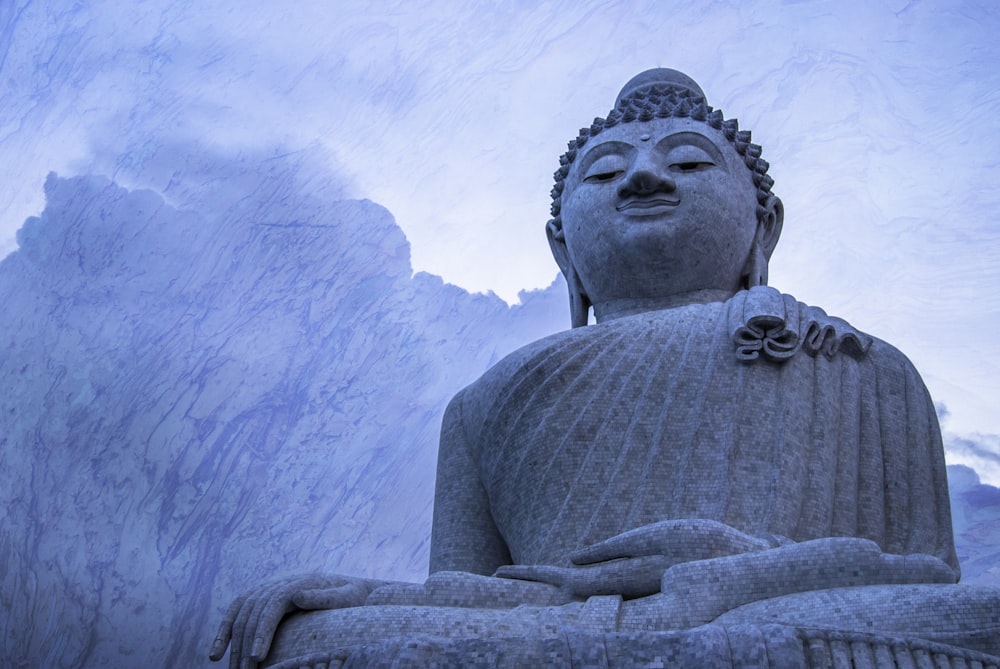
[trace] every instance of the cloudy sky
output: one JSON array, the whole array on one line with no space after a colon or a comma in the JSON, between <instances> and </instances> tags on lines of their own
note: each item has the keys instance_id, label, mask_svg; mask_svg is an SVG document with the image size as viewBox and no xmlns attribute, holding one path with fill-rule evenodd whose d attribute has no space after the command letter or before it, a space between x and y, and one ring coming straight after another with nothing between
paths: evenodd
<instances>
[{"instance_id":1,"label":"cloudy sky","mask_svg":"<svg viewBox=\"0 0 1000 669\"><path fill-rule=\"evenodd\" d=\"M387 2L231 0L1 0L0 13L0 256L16 249L16 229L43 209L45 174L105 174L127 188L152 188L181 209L213 206L199 197L221 158L245 171L248 189L268 170L268 160L291 153L307 153L345 197L369 198L389 208L411 243L414 269L430 272L471 291L492 291L514 303L520 290L549 286L556 272L544 239L551 175L567 140L609 110L622 83L645 68L660 66L679 68L699 80L711 103L755 132L786 208L785 232L772 264L772 284L899 346L916 363L935 397L948 408L945 429L977 438L976 468L1000 482L1000 410L1000 359L991 335L1000 329L1000 47L1000 7L988 0L787 2Z\"/></svg>"}]
</instances>

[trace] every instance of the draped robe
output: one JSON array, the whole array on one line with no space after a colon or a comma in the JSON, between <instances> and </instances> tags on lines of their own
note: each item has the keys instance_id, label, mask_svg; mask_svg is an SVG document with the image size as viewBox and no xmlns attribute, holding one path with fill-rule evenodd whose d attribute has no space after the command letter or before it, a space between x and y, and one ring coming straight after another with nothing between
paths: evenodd
<instances>
[{"instance_id":1,"label":"draped robe","mask_svg":"<svg viewBox=\"0 0 1000 669\"><path fill-rule=\"evenodd\" d=\"M384 666L398 660L515 667L572 657L589 666L639 666L654 656L673 656L676 666L739 666L749 658L763 666L826 666L854 655L863 666L892 667L932 657L942 666L997 666L997 619L1000 590L939 583L849 587L858 552L813 573L826 575L817 592L798 582L758 590L753 578L769 578L777 550L759 553L763 570L747 569L754 555L690 563L667 570L682 587L637 600L638 609L624 611L621 597L600 597L560 604L559 589L503 579L476 579L504 564L568 564L571 551L640 526L672 519L711 519L758 537L801 542L830 536L872 539L885 554L931 554L957 570L940 433L933 404L913 365L895 348L772 289L763 287L741 292L725 303L699 304L633 316L550 336L510 354L452 400L445 415L440 448L431 554L432 577L424 585L396 584L372 593L365 606L297 614L283 622L268 660L284 667L325 666L334 660L355 666ZM810 568L785 566L774 578L812 578ZM747 586L763 600L723 594L744 591L728 580L749 578ZM696 579L688 582L676 570L690 564L707 567L685 571ZM820 563L832 554L821 541Z\"/></svg>"},{"instance_id":2,"label":"draped robe","mask_svg":"<svg viewBox=\"0 0 1000 669\"><path fill-rule=\"evenodd\" d=\"M446 413L439 458L431 568L489 574L500 564L568 564L567 553L636 527L663 520L699 518L720 521L751 535L799 540L843 536L872 539L888 554L932 554L956 569L943 450L934 406L914 366L895 348L770 288L755 288L724 303L697 304L627 317L550 336L510 354L454 399Z\"/></svg>"}]
</instances>

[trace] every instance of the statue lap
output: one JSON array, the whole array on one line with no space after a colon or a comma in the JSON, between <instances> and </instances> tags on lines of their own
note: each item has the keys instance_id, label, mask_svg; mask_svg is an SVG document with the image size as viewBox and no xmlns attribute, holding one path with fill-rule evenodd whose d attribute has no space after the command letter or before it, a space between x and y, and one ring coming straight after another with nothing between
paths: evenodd
<instances>
[{"instance_id":1,"label":"statue lap","mask_svg":"<svg viewBox=\"0 0 1000 669\"><path fill-rule=\"evenodd\" d=\"M624 608L641 601L624 602L618 596L598 596L559 606L520 606L509 609L494 609L390 604L296 614L286 620L277 636L265 666L290 667L383 666L486 666L490 667L553 666L622 667L649 666L658 659L672 667L817 667L840 666L891 668L906 666L967 666L1000 667L1000 588L918 584L837 588L804 592L762 600L728 611L711 622L686 629L650 630L622 613ZM682 604L713 597L713 582L701 591L668 604ZM667 601L651 603L660 610Z\"/></svg>"},{"instance_id":2,"label":"statue lap","mask_svg":"<svg viewBox=\"0 0 1000 669\"><path fill-rule=\"evenodd\" d=\"M889 634L877 634L771 624L743 624L727 626L711 624L687 631L602 633L570 628L550 636L496 637L485 635L458 639L430 636L391 639L336 651L320 651L271 665L272 669L333 669L337 667L480 667L517 668L531 666L606 668L658 667L705 668L756 667L766 669L853 667L860 669L896 669L900 667L978 667L994 669L1000 665L997 656L938 643Z\"/></svg>"}]
</instances>

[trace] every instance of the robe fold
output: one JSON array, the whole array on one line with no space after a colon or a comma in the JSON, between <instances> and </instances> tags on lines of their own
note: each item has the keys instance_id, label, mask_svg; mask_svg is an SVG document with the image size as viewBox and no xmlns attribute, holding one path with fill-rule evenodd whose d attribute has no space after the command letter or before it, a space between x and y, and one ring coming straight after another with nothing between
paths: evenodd
<instances>
[{"instance_id":1,"label":"robe fold","mask_svg":"<svg viewBox=\"0 0 1000 669\"><path fill-rule=\"evenodd\" d=\"M924 553L938 557L956 569L943 450L934 406L914 366L895 348L772 289L744 291L725 303L698 304L623 318L550 336L510 354L454 399L445 418L432 548L432 568L485 572L491 567L471 557L489 537L467 534L464 529L486 525L506 547L513 564L567 564L569 552L637 527L664 520L701 518L720 521L749 534L803 541L822 537L851 536L872 539L888 554ZM467 479L449 486L444 477Z\"/></svg>"}]
</instances>

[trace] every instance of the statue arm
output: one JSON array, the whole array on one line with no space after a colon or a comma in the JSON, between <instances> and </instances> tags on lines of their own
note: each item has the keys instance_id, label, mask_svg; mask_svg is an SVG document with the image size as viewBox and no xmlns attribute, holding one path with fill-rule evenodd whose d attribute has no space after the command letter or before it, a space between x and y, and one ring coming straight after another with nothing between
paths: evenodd
<instances>
[{"instance_id":1,"label":"statue arm","mask_svg":"<svg viewBox=\"0 0 1000 669\"><path fill-rule=\"evenodd\" d=\"M789 541L782 537L754 537L717 521L702 519L682 519L657 522L630 530L593 545L578 550L569 555L572 566L542 565L511 565L497 569L497 576L549 583L578 598L584 598L596 595L620 595L627 599L643 598L660 592L663 575L674 565L707 560L721 556L763 551Z\"/></svg>"},{"instance_id":2,"label":"statue arm","mask_svg":"<svg viewBox=\"0 0 1000 669\"><path fill-rule=\"evenodd\" d=\"M951 584L957 580L950 566L937 558L927 554L897 555L884 553L874 541L853 537L829 537L783 545L757 552L739 554L677 564L664 572L658 594L626 603L620 620L622 630L641 629L651 626L659 629L688 628L709 623L725 613L751 603L798 593L857 587L914 584Z\"/></svg>"},{"instance_id":3,"label":"statue arm","mask_svg":"<svg viewBox=\"0 0 1000 669\"><path fill-rule=\"evenodd\" d=\"M540 565L514 565L499 568L497 576L549 583L578 598L618 594L627 599L648 599L636 606L643 611L664 596L677 598L679 593L695 593L697 584L726 590L729 598L709 597L707 593L696 594L695 599L710 602L715 612L702 623L731 608L759 599L808 590L855 586L912 583L955 583L956 573L942 560L927 554L899 555L885 554L875 542L857 537L829 537L797 543L781 536L754 537L715 520L686 519L659 522L636 528L570 554L572 566ZM688 610L694 605L686 604L669 610Z\"/></svg>"},{"instance_id":4,"label":"statue arm","mask_svg":"<svg viewBox=\"0 0 1000 669\"><path fill-rule=\"evenodd\" d=\"M488 496L480 478L478 466L472 455L464 418L466 397L470 390L466 389L454 397L445 412L440 441L436 483L430 562L430 572L457 571L485 575L492 575L499 566L511 564L511 557L506 543L496 526L491 512Z\"/></svg>"},{"instance_id":5,"label":"statue arm","mask_svg":"<svg viewBox=\"0 0 1000 669\"><path fill-rule=\"evenodd\" d=\"M881 480L876 480L883 493L881 513L860 520L857 535L875 539L887 554L930 554L952 567L957 578L960 572L954 547L944 450L935 406L925 385L911 362L899 350L876 339L870 353L876 376L874 384L878 415L881 425L876 454L880 459Z\"/></svg>"}]
</instances>

